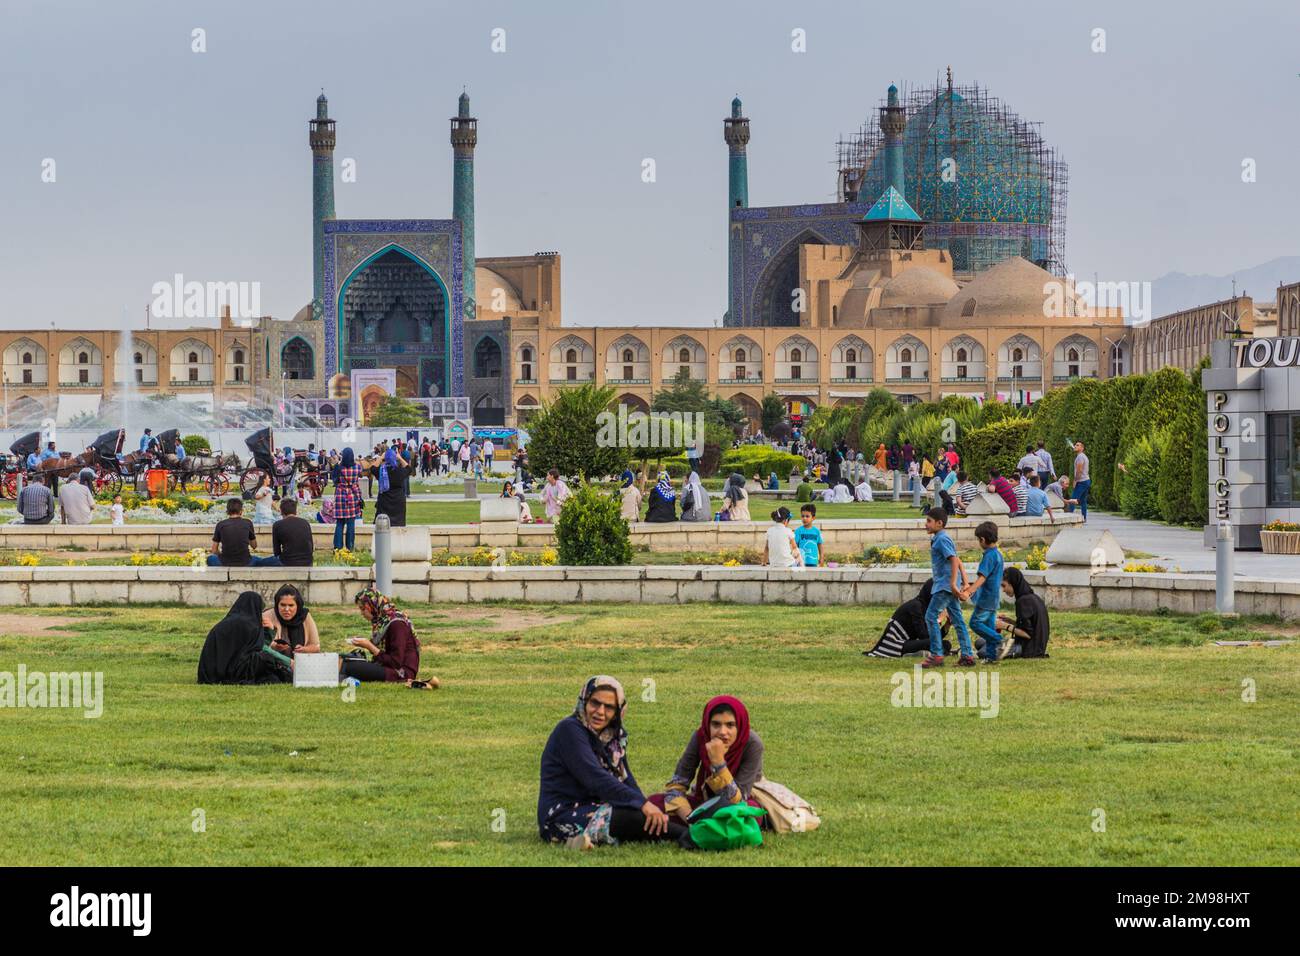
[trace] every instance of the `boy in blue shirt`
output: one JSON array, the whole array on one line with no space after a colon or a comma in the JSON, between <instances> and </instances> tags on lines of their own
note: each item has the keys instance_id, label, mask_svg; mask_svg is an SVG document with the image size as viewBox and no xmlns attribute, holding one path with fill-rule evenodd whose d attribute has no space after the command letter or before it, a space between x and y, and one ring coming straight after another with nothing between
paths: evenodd
<instances>
[{"instance_id":1,"label":"boy in blue shirt","mask_svg":"<svg viewBox=\"0 0 1300 956\"><path fill-rule=\"evenodd\" d=\"M825 565L822 545L823 539L820 530L813 525L816 511L814 504L809 503L801 506L801 526L794 531L796 545L802 553L803 567L816 567Z\"/></svg>"},{"instance_id":2,"label":"boy in blue shirt","mask_svg":"<svg viewBox=\"0 0 1300 956\"><path fill-rule=\"evenodd\" d=\"M974 608L969 621L969 628L985 639L986 663L995 664L1005 656L1012 642L1004 642L996 628L996 615L1000 602L1000 595L1004 566L1004 558L997 546L998 532L996 524L988 520L976 527L975 534L983 550L983 554L975 580L967 587L962 595L963 599L970 600L974 595ZM1033 481L1039 480L1034 474Z\"/></svg>"},{"instance_id":3,"label":"boy in blue shirt","mask_svg":"<svg viewBox=\"0 0 1300 956\"><path fill-rule=\"evenodd\" d=\"M930 652L920 665L924 668L942 667L944 662L939 616L945 611L958 634L960 653L958 666L976 666L974 652L957 595L966 589L967 581L966 574L951 537L946 534L947 513L941 506L928 510L925 521L926 530L932 537L931 552L932 574L931 598L925 614L925 621L930 641Z\"/></svg>"},{"instance_id":4,"label":"boy in blue shirt","mask_svg":"<svg viewBox=\"0 0 1300 956\"><path fill-rule=\"evenodd\" d=\"M1029 487L1026 494L1026 500L1025 515L1030 516L1042 516L1045 511L1050 520L1054 523L1054 516L1050 507L1047 494L1040 486L1041 480L1037 474L1028 476Z\"/></svg>"}]
</instances>

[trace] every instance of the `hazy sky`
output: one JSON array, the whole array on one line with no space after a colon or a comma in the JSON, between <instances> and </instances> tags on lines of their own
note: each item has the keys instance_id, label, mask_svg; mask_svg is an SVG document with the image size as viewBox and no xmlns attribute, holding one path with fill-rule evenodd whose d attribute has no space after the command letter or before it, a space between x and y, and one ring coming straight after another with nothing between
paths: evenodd
<instances>
[{"instance_id":1,"label":"hazy sky","mask_svg":"<svg viewBox=\"0 0 1300 956\"><path fill-rule=\"evenodd\" d=\"M339 128L336 160L356 159L358 182L336 184L339 217L450 217L451 161L447 122L465 85L477 117L477 248L480 255L515 255L555 249L563 256L564 319L571 324L712 324L725 309L727 157L721 122L737 92L752 123L749 164L752 206L834 199L834 141L871 117L886 85L931 83L951 63L958 82L979 82L1041 128L1071 167L1066 260L1075 274L1141 282L1171 271L1223 274L1297 251L1300 58L1296 58L1300 4L1285 2L898 2L431 2L103 0L0 0L0 69L5 109L0 165L0 323L8 327L118 328L125 308L140 325L153 283L179 273L192 280L261 282L262 311L286 319L311 297L311 182L307 127L322 85ZM791 52L791 30L806 30L807 53ZM1093 28L1106 30L1106 53L1091 52ZM205 29L207 53L191 52L193 29ZM493 28L505 29L506 53L491 52ZM1257 182L1241 182L1245 157L1257 162ZM641 162L656 161L657 182L642 183ZM55 159L56 182L41 182L44 159Z\"/></svg>"}]
</instances>

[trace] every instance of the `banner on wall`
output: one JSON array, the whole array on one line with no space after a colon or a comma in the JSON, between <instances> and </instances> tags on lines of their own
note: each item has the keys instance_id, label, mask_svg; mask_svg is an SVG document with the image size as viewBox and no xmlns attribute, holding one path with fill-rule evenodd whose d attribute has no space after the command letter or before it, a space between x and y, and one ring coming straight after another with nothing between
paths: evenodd
<instances>
[{"instance_id":1,"label":"banner on wall","mask_svg":"<svg viewBox=\"0 0 1300 956\"><path fill-rule=\"evenodd\" d=\"M396 370L392 368L386 369L353 369L350 376L351 390L357 414L357 425L364 425L379 402L386 396L396 397Z\"/></svg>"}]
</instances>

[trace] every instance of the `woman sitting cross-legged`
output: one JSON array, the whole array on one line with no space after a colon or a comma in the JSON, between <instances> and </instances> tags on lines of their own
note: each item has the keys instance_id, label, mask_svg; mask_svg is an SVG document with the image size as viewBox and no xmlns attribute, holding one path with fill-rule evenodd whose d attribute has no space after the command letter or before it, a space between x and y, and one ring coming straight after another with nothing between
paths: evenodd
<instances>
[{"instance_id":1,"label":"woman sitting cross-legged","mask_svg":"<svg viewBox=\"0 0 1300 956\"><path fill-rule=\"evenodd\" d=\"M440 685L436 677L424 681L418 680L421 646L409 618L396 607L391 599L372 587L366 587L356 595L355 602L361 614L371 623L372 633L371 638L353 637L348 639L353 646L369 651L373 658L369 661L352 657L345 657L340 660L340 678L351 677L361 681L404 681L410 686L420 688L435 688Z\"/></svg>"},{"instance_id":2,"label":"woman sitting cross-legged","mask_svg":"<svg viewBox=\"0 0 1300 956\"><path fill-rule=\"evenodd\" d=\"M225 617L212 627L202 647L197 672L197 682L201 684L236 684L241 685L288 682L292 677L290 668L267 651L271 632L263 626L263 598L255 591L244 591L236 600Z\"/></svg>"},{"instance_id":3,"label":"woman sitting cross-legged","mask_svg":"<svg viewBox=\"0 0 1300 956\"><path fill-rule=\"evenodd\" d=\"M902 604L894 611L881 636L872 649L863 652L866 656L896 658L910 654L929 650L929 638L925 620L925 613L930 602L933 580L928 578L916 597ZM939 615L945 655L951 653L951 646L946 636L951 625L945 611Z\"/></svg>"},{"instance_id":4,"label":"woman sitting cross-legged","mask_svg":"<svg viewBox=\"0 0 1300 956\"><path fill-rule=\"evenodd\" d=\"M760 805L750 796L753 785L763 774L763 744L757 734L751 731L747 709L737 698L726 696L713 697L705 706L702 723L691 735L664 793L652 795L649 801L686 822L691 811L709 799L720 797L724 803L747 802L756 808Z\"/></svg>"},{"instance_id":5,"label":"woman sitting cross-legged","mask_svg":"<svg viewBox=\"0 0 1300 956\"><path fill-rule=\"evenodd\" d=\"M320 652L319 634L316 623L305 605L300 590L292 584L285 584L274 595L273 607L263 612L263 623L275 633L271 648L285 655Z\"/></svg>"},{"instance_id":6,"label":"woman sitting cross-legged","mask_svg":"<svg viewBox=\"0 0 1300 956\"><path fill-rule=\"evenodd\" d=\"M645 798L631 772L626 756L627 736L623 723L627 703L621 684L611 676L590 677L580 692L574 712L556 724L542 752L538 806L539 834L543 840L566 843L570 848L587 850L602 844L615 845L623 841L675 841L684 848L693 848L687 827Z\"/></svg>"}]
</instances>

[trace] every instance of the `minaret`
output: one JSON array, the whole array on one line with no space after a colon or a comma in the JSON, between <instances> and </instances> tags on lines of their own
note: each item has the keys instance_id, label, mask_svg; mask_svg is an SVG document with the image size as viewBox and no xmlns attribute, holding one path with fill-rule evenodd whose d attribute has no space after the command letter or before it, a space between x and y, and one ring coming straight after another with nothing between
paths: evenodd
<instances>
[{"instance_id":1,"label":"minaret","mask_svg":"<svg viewBox=\"0 0 1300 956\"><path fill-rule=\"evenodd\" d=\"M326 220L335 218L333 155L336 141L335 120L328 118L328 103L323 90L317 101L317 115L309 124L309 141L313 156L313 220L312 225L313 247L313 291L312 318L318 320L323 318L324 289L324 248L323 225Z\"/></svg>"},{"instance_id":2,"label":"minaret","mask_svg":"<svg viewBox=\"0 0 1300 956\"><path fill-rule=\"evenodd\" d=\"M476 305L475 290L475 226L474 203L474 151L477 141L477 120L470 115L470 102L467 93L462 92L458 105L458 115L451 119L450 141L453 147L454 158L453 173L453 218L461 223L462 239L464 318L471 321L475 316Z\"/></svg>"},{"instance_id":3,"label":"minaret","mask_svg":"<svg viewBox=\"0 0 1300 956\"><path fill-rule=\"evenodd\" d=\"M738 95L731 103L731 116L724 120L724 139L727 144L729 153L728 246L728 306L723 325L732 325L735 318L733 314L736 304L734 299L737 277L734 273L738 247L742 241L739 227L730 224L730 209L748 208L747 159L746 149L750 136L749 119L742 115L742 104Z\"/></svg>"},{"instance_id":4,"label":"minaret","mask_svg":"<svg viewBox=\"0 0 1300 956\"><path fill-rule=\"evenodd\" d=\"M880 108L879 124L885 138L884 154L885 192L892 186L902 197L906 197L903 155L903 139L906 121L904 108L899 104L898 89L892 83L888 89L887 105Z\"/></svg>"}]
</instances>

